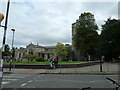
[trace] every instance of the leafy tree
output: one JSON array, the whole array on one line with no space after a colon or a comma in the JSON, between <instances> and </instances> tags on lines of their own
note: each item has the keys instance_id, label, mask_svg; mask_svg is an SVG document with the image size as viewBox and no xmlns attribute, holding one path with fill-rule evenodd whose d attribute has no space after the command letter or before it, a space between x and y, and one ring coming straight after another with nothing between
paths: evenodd
<instances>
[{"instance_id":1,"label":"leafy tree","mask_svg":"<svg viewBox=\"0 0 120 90\"><path fill-rule=\"evenodd\" d=\"M8 56L7 57L9 56L10 58L11 54L10 48L8 44L7 45L6 43L5 48L4 56Z\"/></svg>"},{"instance_id":2,"label":"leafy tree","mask_svg":"<svg viewBox=\"0 0 120 90\"><path fill-rule=\"evenodd\" d=\"M67 45L65 46L66 48L67 54L66 59L68 60L72 60L72 48L71 50L72 46L71 45Z\"/></svg>"},{"instance_id":3,"label":"leafy tree","mask_svg":"<svg viewBox=\"0 0 120 90\"><path fill-rule=\"evenodd\" d=\"M30 54L27 54L22 57L23 58L24 58L28 60L29 61L27 62L32 61L35 59L35 56Z\"/></svg>"},{"instance_id":4,"label":"leafy tree","mask_svg":"<svg viewBox=\"0 0 120 90\"><path fill-rule=\"evenodd\" d=\"M120 20L112 19L109 18L105 23L106 24L102 25L102 33L101 34L102 44L101 48L102 46L102 50L101 50L103 54L103 56L104 54L106 58L104 58L108 61L110 61L111 60L112 62L112 58L118 59L118 58L120 54Z\"/></svg>"},{"instance_id":5,"label":"leafy tree","mask_svg":"<svg viewBox=\"0 0 120 90\"><path fill-rule=\"evenodd\" d=\"M44 61L44 58L42 57L37 54L35 55L34 56L36 61Z\"/></svg>"},{"instance_id":6,"label":"leafy tree","mask_svg":"<svg viewBox=\"0 0 120 90\"><path fill-rule=\"evenodd\" d=\"M24 60L24 58L28 60L28 62L31 61L32 62L34 60L39 61L43 61L44 59L40 56L36 54L35 55L29 54L27 54L22 57Z\"/></svg>"},{"instance_id":7,"label":"leafy tree","mask_svg":"<svg viewBox=\"0 0 120 90\"><path fill-rule=\"evenodd\" d=\"M73 36L73 46L75 47L76 51L83 55L83 56L94 55L95 53L96 44L98 39L98 32L97 34L98 27L95 22L94 15L88 12L89 13L82 13L79 18L76 22L76 29L75 27L76 32Z\"/></svg>"},{"instance_id":8,"label":"leafy tree","mask_svg":"<svg viewBox=\"0 0 120 90\"><path fill-rule=\"evenodd\" d=\"M66 47L65 48L64 44L58 42L57 45L56 44L54 51L53 49L53 54L57 56L55 57L59 57L57 58L64 60L62 59L66 59L66 57L68 54Z\"/></svg>"}]
</instances>

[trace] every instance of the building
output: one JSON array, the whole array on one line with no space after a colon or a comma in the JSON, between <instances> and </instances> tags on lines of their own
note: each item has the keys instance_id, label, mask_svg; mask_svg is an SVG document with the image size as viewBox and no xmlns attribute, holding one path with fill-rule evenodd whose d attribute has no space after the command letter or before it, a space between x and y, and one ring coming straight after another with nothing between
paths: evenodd
<instances>
[{"instance_id":1,"label":"building","mask_svg":"<svg viewBox=\"0 0 120 90\"><path fill-rule=\"evenodd\" d=\"M36 44L31 43L30 44L25 47L26 48L21 47L19 48L15 48L15 52L14 59L17 61L25 61L28 59L23 59L23 56L26 55L37 55L41 57L42 57L43 60L47 60L52 59L58 57L58 55L57 57L54 53L53 55L53 50L57 48L56 46L41 46L38 44L34 45ZM71 45L67 44L65 44L66 50L67 48L68 55L66 56L66 60L72 60L72 53L71 55L72 51L71 53L72 48L71 50ZM62 60L60 58L62 57L59 56L59 60ZM0 48L0 53L1 53L3 53L2 52ZM12 57L10 56L8 59L9 59ZM1 57L1 55L2 54L0 54L0 59Z\"/></svg>"},{"instance_id":2,"label":"building","mask_svg":"<svg viewBox=\"0 0 120 90\"><path fill-rule=\"evenodd\" d=\"M78 52L77 51L74 46L74 36L77 32L76 33L76 29L79 23L79 20L76 20L76 22L72 24L72 60L77 60L78 61L83 60L83 56Z\"/></svg>"},{"instance_id":3,"label":"building","mask_svg":"<svg viewBox=\"0 0 120 90\"><path fill-rule=\"evenodd\" d=\"M50 59L51 58L53 49L55 49L55 47L54 46L48 47L41 46L37 44L38 45L35 45L31 43L30 44L26 46L26 48L21 47L18 49L17 47L15 50L15 58L16 60L20 60L21 61L23 56L27 54L35 55L36 54L40 56L45 60Z\"/></svg>"}]
</instances>

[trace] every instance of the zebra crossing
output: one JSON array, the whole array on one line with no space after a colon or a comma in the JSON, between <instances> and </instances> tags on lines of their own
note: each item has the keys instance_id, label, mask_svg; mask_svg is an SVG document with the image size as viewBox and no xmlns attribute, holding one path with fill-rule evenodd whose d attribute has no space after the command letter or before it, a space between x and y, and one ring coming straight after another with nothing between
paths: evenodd
<instances>
[{"instance_id":1,"label":"zebra crossing","mask_svg":"<svg viewBox=\"0 0 120 90\"><path fill-rule=\"evenodd\" d=\"M2 80L2 87L5 87L9 84L17 81L25 78L30 75L15 74L4 74Z\"/></svg>"}]
</instances>

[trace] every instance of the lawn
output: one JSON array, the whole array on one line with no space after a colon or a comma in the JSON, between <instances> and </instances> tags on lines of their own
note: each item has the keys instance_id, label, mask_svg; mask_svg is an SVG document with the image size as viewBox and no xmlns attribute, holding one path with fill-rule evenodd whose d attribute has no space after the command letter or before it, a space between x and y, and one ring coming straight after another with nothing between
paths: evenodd
<instances>
[{"instance_id":1,"label":"lawn","mask_svg":"<svg viewBox=\"0 0 120 90\"><path fill-rule=\"evenodd\" d=\"M43 62L12 62L12 64L50 64L49 61L45 61ZM86 61L59 61L58 64L77 64L75 63L79 64L77 63L82 63ZM4 64L10 64L10 62L4 62Z\"/></svg>"}]
</instances>

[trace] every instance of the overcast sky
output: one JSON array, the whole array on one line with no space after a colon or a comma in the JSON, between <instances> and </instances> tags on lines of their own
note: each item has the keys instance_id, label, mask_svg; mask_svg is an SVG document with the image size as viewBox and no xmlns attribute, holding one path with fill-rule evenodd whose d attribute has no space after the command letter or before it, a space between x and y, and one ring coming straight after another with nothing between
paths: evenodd
<instances>
[{"instance_id":1,"label":"overcast sky","mask_svg":"<svg viewBox=\"0 0 120 90\"><path fill-rule=\"evenodd\" d=\"M91 12L95 16L96 22L99 27L99 30L101 30L101 25L104 24L104 20L108 20L106 19L110 17L113 18L118 19L118 3L116 2L32 2L24 2L24 0L21 2L11 2L10 7L8 24L6 43L10 45L11 46L12 37L12 33L11 29L13 28L16 30L15 33L15 39L14 46L19 47L24 47L30 43L37 44L44 46L51 46L56 45L57 42L60 42L66 44L66 43L71 44L71 38L72 38L71 34L72 29L71 28L72 23L74 23L79 17L81 13L87 12ZM6 2L0 2L0 13L1 13L5 14L6 6ZM0 46L2 46L3 32L3 28L0 28ZM5 19L4 19L2 23L4 26Z\"/></svg>"}]
</instances>

